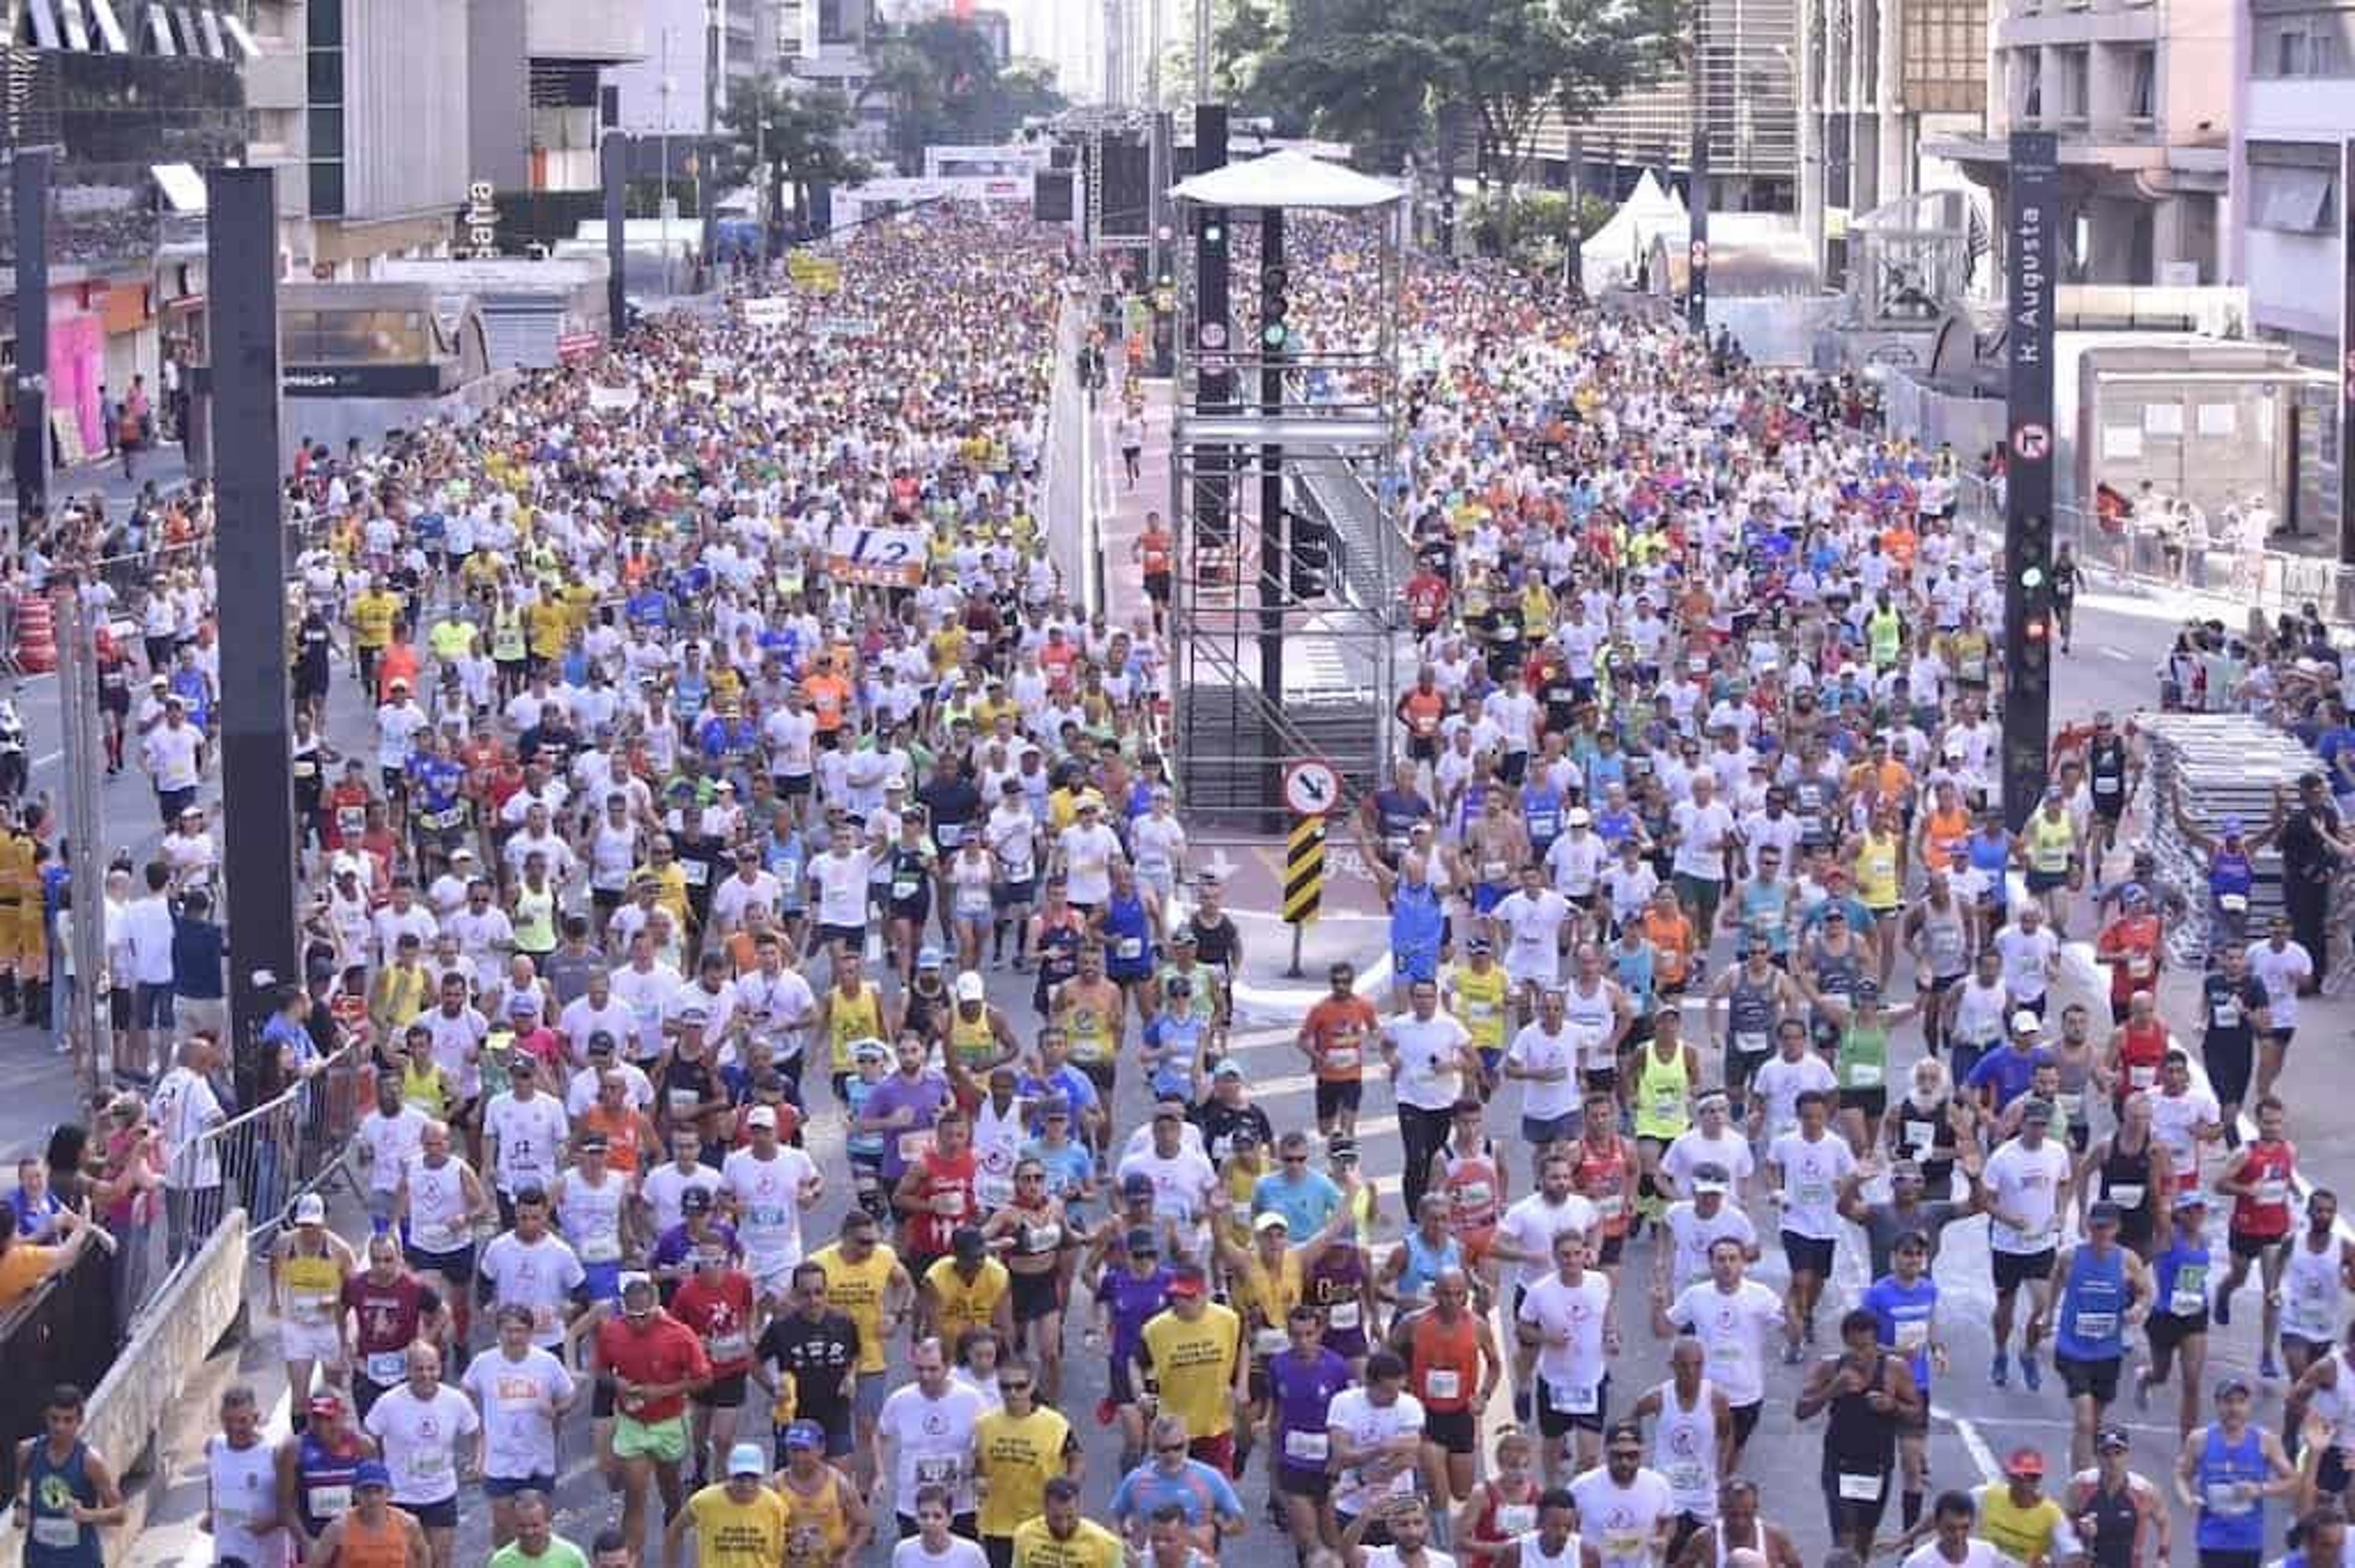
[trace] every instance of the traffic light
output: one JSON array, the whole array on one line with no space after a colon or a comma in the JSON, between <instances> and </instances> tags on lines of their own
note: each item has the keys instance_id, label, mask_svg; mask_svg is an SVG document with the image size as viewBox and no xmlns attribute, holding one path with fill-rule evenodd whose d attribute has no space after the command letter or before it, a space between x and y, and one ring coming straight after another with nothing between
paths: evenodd
<instances>
[{"instance_id":1,"label":"traffic light","mask_svg":"<svg viewBox=\"0 0 2355 1568\"><path fill-rule=\"evenodd\" d=\"M1294 509L1285 512L1290 536L1287 579L1290 597L1297 603L1324 598L1328 592L1333 544L1330 528L1323 519Z\"/></svg>"},{"instance_id":2,"label":"traffic light","mask_svg":"<svg viewBox=\"0 0 2355 1568\"><path fill-rule=\"evenodd\" d=\"M2017 605L2016 638L2010 674L2013 688L2033 694L2049 690L2052 651L2051 592L2052 527L2049 514L2030 513L2009 532L2007 566L2011 577L2009 591Z\"/></svg>"},{"instance_id":3,"label":"traffic light","mask_svg":"<svg viewBox=\"0 0 2355 1568\"><path fill-rule=\"evenodd\" d=\"M1263 266L1261 272L1262 320L1261 335L1263 348L1270 354L1280 354L1289 347L1288 315L1288 271L1281 263Z\"/></svg>"}]
</instances>

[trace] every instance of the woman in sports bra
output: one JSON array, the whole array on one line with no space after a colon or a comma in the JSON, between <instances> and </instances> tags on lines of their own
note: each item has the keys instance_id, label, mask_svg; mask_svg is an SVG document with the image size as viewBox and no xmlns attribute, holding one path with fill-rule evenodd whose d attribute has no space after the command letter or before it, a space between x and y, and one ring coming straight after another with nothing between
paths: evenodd
<instances>
[{"instance_id":1,"label":"woman in sports bra","mask_svg":"<svg viewBox=\"0 0 2355 1568\"><path fill-rule=\"evenodd\" d=\"M1510 1424L1500 1431L1495 1445L1495 1476L1480 1484L1458 1509L1453 1522L1452 1537L1465 1568L1491 1568L1505 1545L1535 1529L1540 1488L1535 1474L1536 1446L1530 1433Z\"/></svg>"}]
</instances>

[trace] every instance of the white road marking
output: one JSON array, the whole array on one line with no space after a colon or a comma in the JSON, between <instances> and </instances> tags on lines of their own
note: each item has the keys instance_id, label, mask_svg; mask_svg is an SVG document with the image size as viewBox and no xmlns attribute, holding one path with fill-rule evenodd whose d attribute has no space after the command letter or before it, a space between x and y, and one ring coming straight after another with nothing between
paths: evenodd
<instances>
[{"instance_id":1,"label":"white road marking","mask_svg":"<svg viewBox=\"0 0 2355 1568\"><path fill-rule=\"evenodd\" d=\"M2113 646L2107 646L2101 650L2105 656L2119 662L2132 662L2134 656L2125 651Z\"/></svg>"}]
</instances>

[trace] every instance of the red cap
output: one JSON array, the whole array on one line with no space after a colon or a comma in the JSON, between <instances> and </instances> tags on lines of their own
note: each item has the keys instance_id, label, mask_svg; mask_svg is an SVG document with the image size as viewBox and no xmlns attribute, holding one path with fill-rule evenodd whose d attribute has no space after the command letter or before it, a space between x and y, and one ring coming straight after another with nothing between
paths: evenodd
<instances>
[{"instance_id":1,"label":"red cap","mask_svg":"<svg viewBox=\"0 0 2355 1568\"><path fill-rule=\"evenodd\" d=\"M335 1392L322 1392L313 1395L308 1402L308 1411L311 1415L331 1418L341 1416L345 1410L343 1400Z\"/></svg>"},{"instance_id":2,"label":"red cap","mask_svg":"<svg viewBox=\"0 0 2355 1568\"><path fill-rule=\"evenodd\" d=\"M1180 1273L1171 1279L1167 1287L1167 1295L1175 1298L1199 1298L1206 1293L1206 1283L1199 1275Z\"/></svg>"},{"instance_id":3,"label":"red cap","mask_svg":"<svg viewBox=\"0 0 2355 1568\"><path fill-rule=\"evenodd\" d=\"M2006 1461L2006 1473L2013 1477L2028 1478L2041 1478L2045 1475L2046 1462L2043 1454L2035 1447L2023 1445L2012 1451Z\"/></svg>"}]
</instances>

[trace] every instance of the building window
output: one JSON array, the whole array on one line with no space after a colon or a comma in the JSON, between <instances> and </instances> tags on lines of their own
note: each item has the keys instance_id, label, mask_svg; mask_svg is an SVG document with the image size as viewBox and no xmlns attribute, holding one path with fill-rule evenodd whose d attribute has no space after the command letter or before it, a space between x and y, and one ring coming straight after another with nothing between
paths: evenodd
<instances>
[{"instance_id":1,"label":"building window","mask_svg":"<svg viewBox=\"0 0 2355 1568\"><path fill-rule=\"evenodd\" d=\"M2155 47L2144 46L2131 50L2128 55L2128 88L2125 111L2129 120L2147 123L2156 119L2156 60Z\"/></svg>"},{"instance_id":2,"label":"building window","mask_svg":"<svg viewBox=\"0 0 2355 1568\"><path fill-rule=\"evenodd\" d=\"M2336 227L2335 195L2336 179L2331 170L2317 167L2251 163L2250 223L2255 228L2292 233L2323 233Z\"/></svg>"},{"instance_id":3,"label":"building window","mask_svg":"<svg viewBox=\"0 0 2355 1568\"><path fill-rule=\"evenodd\" d=\"M2090 69L2088 47L2077 46L2059 50L2055 108L2059 118L2067 123L2083 123L2088 115Z\"/></svg>"},{"instance_id":4,"label":"building window","mask_svg":"<svg viewBox=\"0 0 2355 1568\"><path fill-rule=\"evenodd\" d=\"M2343 73L2337 25L2328 17L2293 18L2282 25L2269 54L2260 48L2259 60L2270 59L2275 76L2285 78L2330 78Z\"/></svg>"},{"instance_id":5,"label":"building window","mask_svg":"<svg viewBox=\"0 0 2355 1568\"><path fill-rule=\"evenodd\" d=\"M2016 58L2020 80L2019 112L2021 120L2031 126L2041 123L2044 113L2041 51L2033 47L2021 51Z\"/></svg>"}]
</instances>

